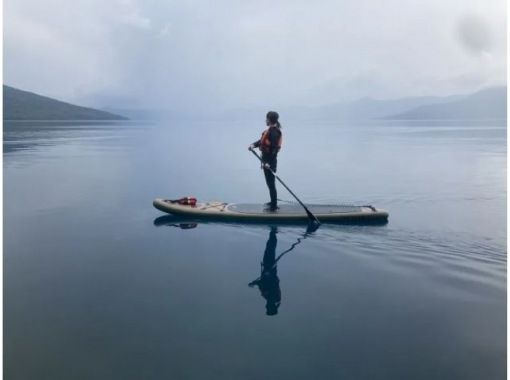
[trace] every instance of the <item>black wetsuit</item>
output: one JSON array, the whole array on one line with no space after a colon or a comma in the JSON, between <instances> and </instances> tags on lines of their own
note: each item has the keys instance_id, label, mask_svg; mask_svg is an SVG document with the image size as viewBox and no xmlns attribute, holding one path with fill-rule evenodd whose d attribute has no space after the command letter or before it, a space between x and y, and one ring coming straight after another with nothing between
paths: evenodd
<instances>
[{"instance_id":1,"label":"black wetsuit","mask_svg":"<svg viewBox=\"0 0 510 380\"><path fill-rule=\"evenodd\" d=\"M277 156L279 149L278 143L280 138L282 134L280 128L276 127L270 127L268 135L271 146L268 152L262 152L262 161L268 164L273 171L276 172L277 166ZM264 168L264 172L266 183L268 187L270 195L270 208L276 208L277 204L277 194L275 182L275 177L271 171ZM254 147L260 147L261 143L260 139L254 143L253 142Z\"/></svg>"}]
</instances>

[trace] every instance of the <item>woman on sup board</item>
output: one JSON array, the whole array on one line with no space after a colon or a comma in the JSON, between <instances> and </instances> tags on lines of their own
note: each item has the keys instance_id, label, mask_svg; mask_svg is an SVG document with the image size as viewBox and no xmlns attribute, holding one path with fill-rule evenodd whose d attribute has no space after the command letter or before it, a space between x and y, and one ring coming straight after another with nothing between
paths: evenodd
<instances>
[{"instance_id":1,"label":"woman on sup board","mask_svg":"<svg viewBox=\"0 0 510 380\"><path fill-rule=\"evenodd\" d=\"M275 177L272 172L276 172L277 164L277 155L281 147L282 141L282 137L281 126L278 120L280 115L277 112L271 111L266 114L266 124L268 128L263 132L261 138L257 141L250 145L248 149L251 150L258 147L262 153L263 168L266 182L270 195L270 201L266 205L269 211L275 211L278 209L277 202L277 193L275 183Z\"/></svg>"}]
</instances>

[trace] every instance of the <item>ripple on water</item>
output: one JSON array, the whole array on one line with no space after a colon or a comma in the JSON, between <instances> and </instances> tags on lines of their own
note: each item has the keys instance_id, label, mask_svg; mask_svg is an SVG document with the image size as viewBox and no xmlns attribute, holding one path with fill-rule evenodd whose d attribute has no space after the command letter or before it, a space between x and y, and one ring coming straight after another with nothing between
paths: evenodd
<instances>
[{"instance_id":1,"label":"ripple on water","mask_svg":"<svg viewBox=\"0 0 510 380\"><path fill-rule=\"evenodd\" d=\"M437 234L429 235L406 231L401 231L389 228L367 227L333 227L319 230L317 238L329 244L342 245L344 253L360 257L369 264L394 272L428 277L431 287L436 288L439 294L448 295L461 292L470 297L485 297L487 288L499 291L506 291L506 250L501 244L490 239L479 239L468 234Z\"/></svg>"}]
</instances>

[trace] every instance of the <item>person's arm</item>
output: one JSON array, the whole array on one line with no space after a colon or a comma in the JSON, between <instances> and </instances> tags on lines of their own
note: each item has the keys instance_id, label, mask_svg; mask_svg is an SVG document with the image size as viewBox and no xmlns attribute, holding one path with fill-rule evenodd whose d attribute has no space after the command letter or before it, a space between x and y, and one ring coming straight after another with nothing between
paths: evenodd
<instances>
[{"instance_id":1,"label":"person's arm","mask_svg":"<svg viewBox=\"0 0 510 380\"><path fill-rule=\"evenodd\" d=\"M260 139L251 144L248 148L250 150L256 148L257 148L261 145L261 141L263 140Z\"/></svg>"}]
</instances>

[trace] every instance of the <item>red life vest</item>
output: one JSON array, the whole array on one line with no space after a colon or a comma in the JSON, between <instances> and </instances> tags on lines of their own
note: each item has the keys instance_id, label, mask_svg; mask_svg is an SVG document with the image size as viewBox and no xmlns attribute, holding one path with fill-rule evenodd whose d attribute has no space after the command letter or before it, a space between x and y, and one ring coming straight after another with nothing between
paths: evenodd
<instances>
[{"instance_id":1,"label":"red life vest","mask_svg":"<svg viewBox=\"0 0 510 380\"><path fill-rule=\"evenodd\" d=\"M277 127L269 127L262 133L262 137L261 137L259 149L261 150L261 152L267 153L271 153L273 146L272 148L271 142L269 137L269 133L271 128L279 128ZM280 134L277 144L277 152L281 149L282 143L282 134L279 130Z\"/></svg>"}]
</instances>

